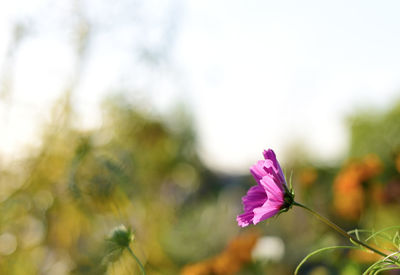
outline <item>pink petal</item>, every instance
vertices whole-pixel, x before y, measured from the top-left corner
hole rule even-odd
[[[277,183],[272,175],[268,175],[264,177],[263,177],[260,183],[264,188],[267,194],[269,200],[275,199],[273,200],[283,201],[284,194],[284,190],[281,183]]]
[[[236,220],[237,220],[239,226],[243,227],[248,226],[251,222],[252,224],[253,216],[254,218],[254,213],[249,212],[237,216]]]
[[[274,208],[267,206],[266,207],[262,207],[254,209],[253,225],[254,224],[256,224],[263,220],[267,219],[274,216],[275,215],[280,211],[280,208]]]
[[[238,216],[237,217],[237,223],[238,221],[239,226],[244,227],[252,223],[252,220],[254,216],[254,209],[263,206],[267,199],[267,196],[266,192],[264,188],[257,185],[255,186],[252,186],[248,191],[246,195],[242,199],[242,200],[244,207],[244,213]]]
[[[259,207],[263,205],[267,199],[267,195],[264,188],[261,187],[257,185],[256,186],[252,186],[248,191],[246,195],[242,199],[242,200],[244,207],[244,211],[246,212],[250,211],[252,212],[254,208],[255,208]]]
[[[250,171],[253,176],[258,183],[262,178],[262,177],[266,175],[266,171],[264,169],[264,160],[259,160],[257,163],[251,166]]]
[[[264,150],[263,154],[265,159],[271,161],[265,163],[267,168],[273,168],[273,169],[278,176],[278,178],[281,180],[279,181],[284,181],[284,176],[281,168],[279,163],[276,158],[276,156],[273,150],[271,149],[267,149],[269,150]]]

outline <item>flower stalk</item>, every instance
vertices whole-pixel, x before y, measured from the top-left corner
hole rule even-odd
[[[349,234],[344,230],[337,225],[315,211],[306,206],[294,201],[293,205],[300,207],[306,210],[312,214],[321,221],[339,233],[353,242],[358,244],[379,255],[385,257],[389,258],[396,262],[397,262],[397,259],[393,259],[388,255],[375,248],[374,248],[363,242],[355,238]]]
[[[134,253],[130,246],[134,239],[134,236],[130,228],[126,228],[123,224],[113,229],[110,235],[111,235],[107,240],[107,249],[108,253],[107,258],[112,261],[117,260],[122,255],[125,250],[128,250],[130,255],[132,256],[138,265],[141,271],[142,275],[146,275],[146,273],[143,265],[138,258]]]
[[[127,248],[132,257],[133,257],[139,266],[142,274],[145,275],[146,275],[146,273],[144,267],[140,261],[134,253],[133,253],[132,249],[128,246]]]

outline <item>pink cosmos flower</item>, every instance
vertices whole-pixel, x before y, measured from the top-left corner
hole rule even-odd
[[[263,220],[270,218],[282,211],[287,211],[292,205],[294,197],[293,193],[288,190],[284,175],[273,150],[269,149],[263,152],[265,160],[260,160],[250,168],[250,171],[254,177],[258,184],[258,185],[251,187],[247,193],[242,199],[244,207],[244,213],[236,217],[239,226],[244,227],[250,224],[256,224]]]

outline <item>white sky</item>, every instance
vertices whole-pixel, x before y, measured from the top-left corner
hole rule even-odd
[[[200,151],[208,165],[227,171],[244,171],[260,156],[263,149],[269,147],[274,148],[282,160],[287,153],[288,145],[301,142],[318,160],[333,160],[341,157],[346,150],[347,138],[344,117],[361,105],[385,107],[399,97],[400,79],[400,1],[237,1],[203,0],[199,1],[182,1],[172,7],[178,7],[179,22],[170,56],[172,71],[167,67],[160,70],[138,69],[134,59],[130,55],[132,39],[143,34],[130,31],[129,25],[95,36],[91,42],[90,56],[76,98],[76,103],[84,118],[82,124],[89,126],[98,125],[98,102],[113,88],[134,86],[139,87],[154,83],[146,95],[131,95],[149,99],[157,109],[163,110],[182,100],[191,106],[200,140]],[[11,103],[0,102],[0,152],[8,156],[16,156],[24,144],[34,141],[37,126],[47,117],[50,105],[59,95],[73,72],[74,57],[65,37],[49,30],[43,35],[28,37],[16,54],[14,84]],[[38,10],[56,10],[52,16],[68,14],[69,1],[52,2],[41,0],[32,1],[20,0],[1,2],[0,8],[0,65],[3,61],[5,48],[10,38],[11,23]],[[165,22],[162,15],[167,7],[154,4],[145,9],[150,22],[161,27]],[[90,8],[89,18],[105,17],[114,11],[103,7],[95,1],[85,1]],[[146,39],[154,40],[160,28],[156,27],[145,32]]]

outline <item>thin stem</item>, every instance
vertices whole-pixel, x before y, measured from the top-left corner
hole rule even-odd
[[[137,257],[133,252],[129,246],[127,246],[127,248],[130,253],[135,260],[139,266],[142,273],[144,275],[146,274],[144,267],[140,261]]]
[[[398,261],[394,259],[393,259],[386,254],[378,250],[359,240],[355,238],[349,234],[337,225],[321,215],[308,207],[296,202],[293,202],[293,206],[294,205],[301,207],[305,209],[311,213],[320,220],[345,237],[377,254],[381,255],[381,256],[390,258],[391,260]]]

